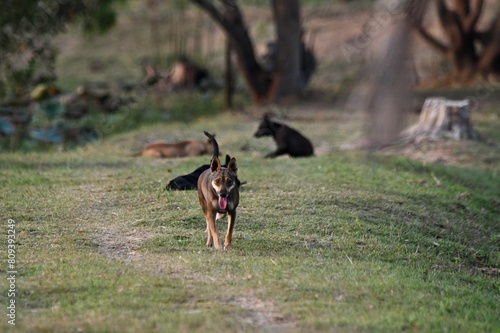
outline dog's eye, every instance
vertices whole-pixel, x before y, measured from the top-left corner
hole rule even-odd
[[[233,182],[231,182],[233,181],[229,179],[228,181],[227,179],[227,185],[230,186],[231,186]]]
[[[216,185],[220,185],[221,181],[221,179],[216,179],[215,182]]]

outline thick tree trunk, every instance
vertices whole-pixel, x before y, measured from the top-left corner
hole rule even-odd
[[[480,139],[479,134],[474,130],[470,121],[470,104],[469,100],[462,100],[456,101],[438,97],[426,98],[423,105],[418,123],[403,132],[403,136],[411,141],[416,142],[426,139],[436,140],[442,138],[451,138],[456,140],[475,139]]]
[[[234,77],[232,61],[232,43],[230,39],[226,37],[225,61],[225,79],[224,100],[225,108],[230,109],[234,108],[233,107],[234,83]]]
[[[273,0],[272,4],[277,33],[277,51],[276,64],[273,75],[273,81],[268,95],[272,98],[280,98],[284,96],[296,95],[301,93],[305,84],[301,69],[302,58],[301,45],[301,35],[300,6],[298,0]]]

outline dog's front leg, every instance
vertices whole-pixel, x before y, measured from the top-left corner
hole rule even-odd
[[[208,218],[206,218],[206,230],[205,230],[207,234],[207,241],[206,246],[208,247],[212,247],[213,245],[213,241],[212,234],[211,234],[209,225]]]
[[[235,225],[236,214],[236,210],[233,210],[235,211],[229,213],[228,216],[228,226],[226,235],[225,240],[224,246],[224,250],[226,250],[230,247],[231,243],[233,230]]]
[[[264,157],[266,158],[274,158],[278,156],[283,155],[288,153],[288,149],[289,148],[281,146],[283,147],[278,147],[278,149],[276,151],[269,153]]]
[[[206,220],[207,224],[207,247],[211,247],[213,245],[216,249],[220,249],[220,243],[219,238],[216,221],[215,219],[216,215],[215,213],[209,213],[207,216]]]

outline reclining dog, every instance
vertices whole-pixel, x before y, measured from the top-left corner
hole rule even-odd
[[[169,143],[161,141],[152,142],[132,156],[140,156],[156,158],[171,158],[193,156],[198,156],[213,153],[213,146],[209,138],[207,141],[197,140],[183,141],[175,143]]]
[[[166,187],[165,190],[197,190],[197,182],[200,175],[206,170],[210,168],[210,164],[206,164],[199,167],[192,172],[188,174],[179,176],[171,180]],[[226,160],[223,166],[227,168],[228,163],[231,159],[229,155],[226,155]],[[236,183],[239,188],[241,183],[236,176]]]

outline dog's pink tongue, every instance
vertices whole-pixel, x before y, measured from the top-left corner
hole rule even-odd
[[[226,209],[227,203],[227,198],[219,197],[218,201],[219,207],[222,210]]]

